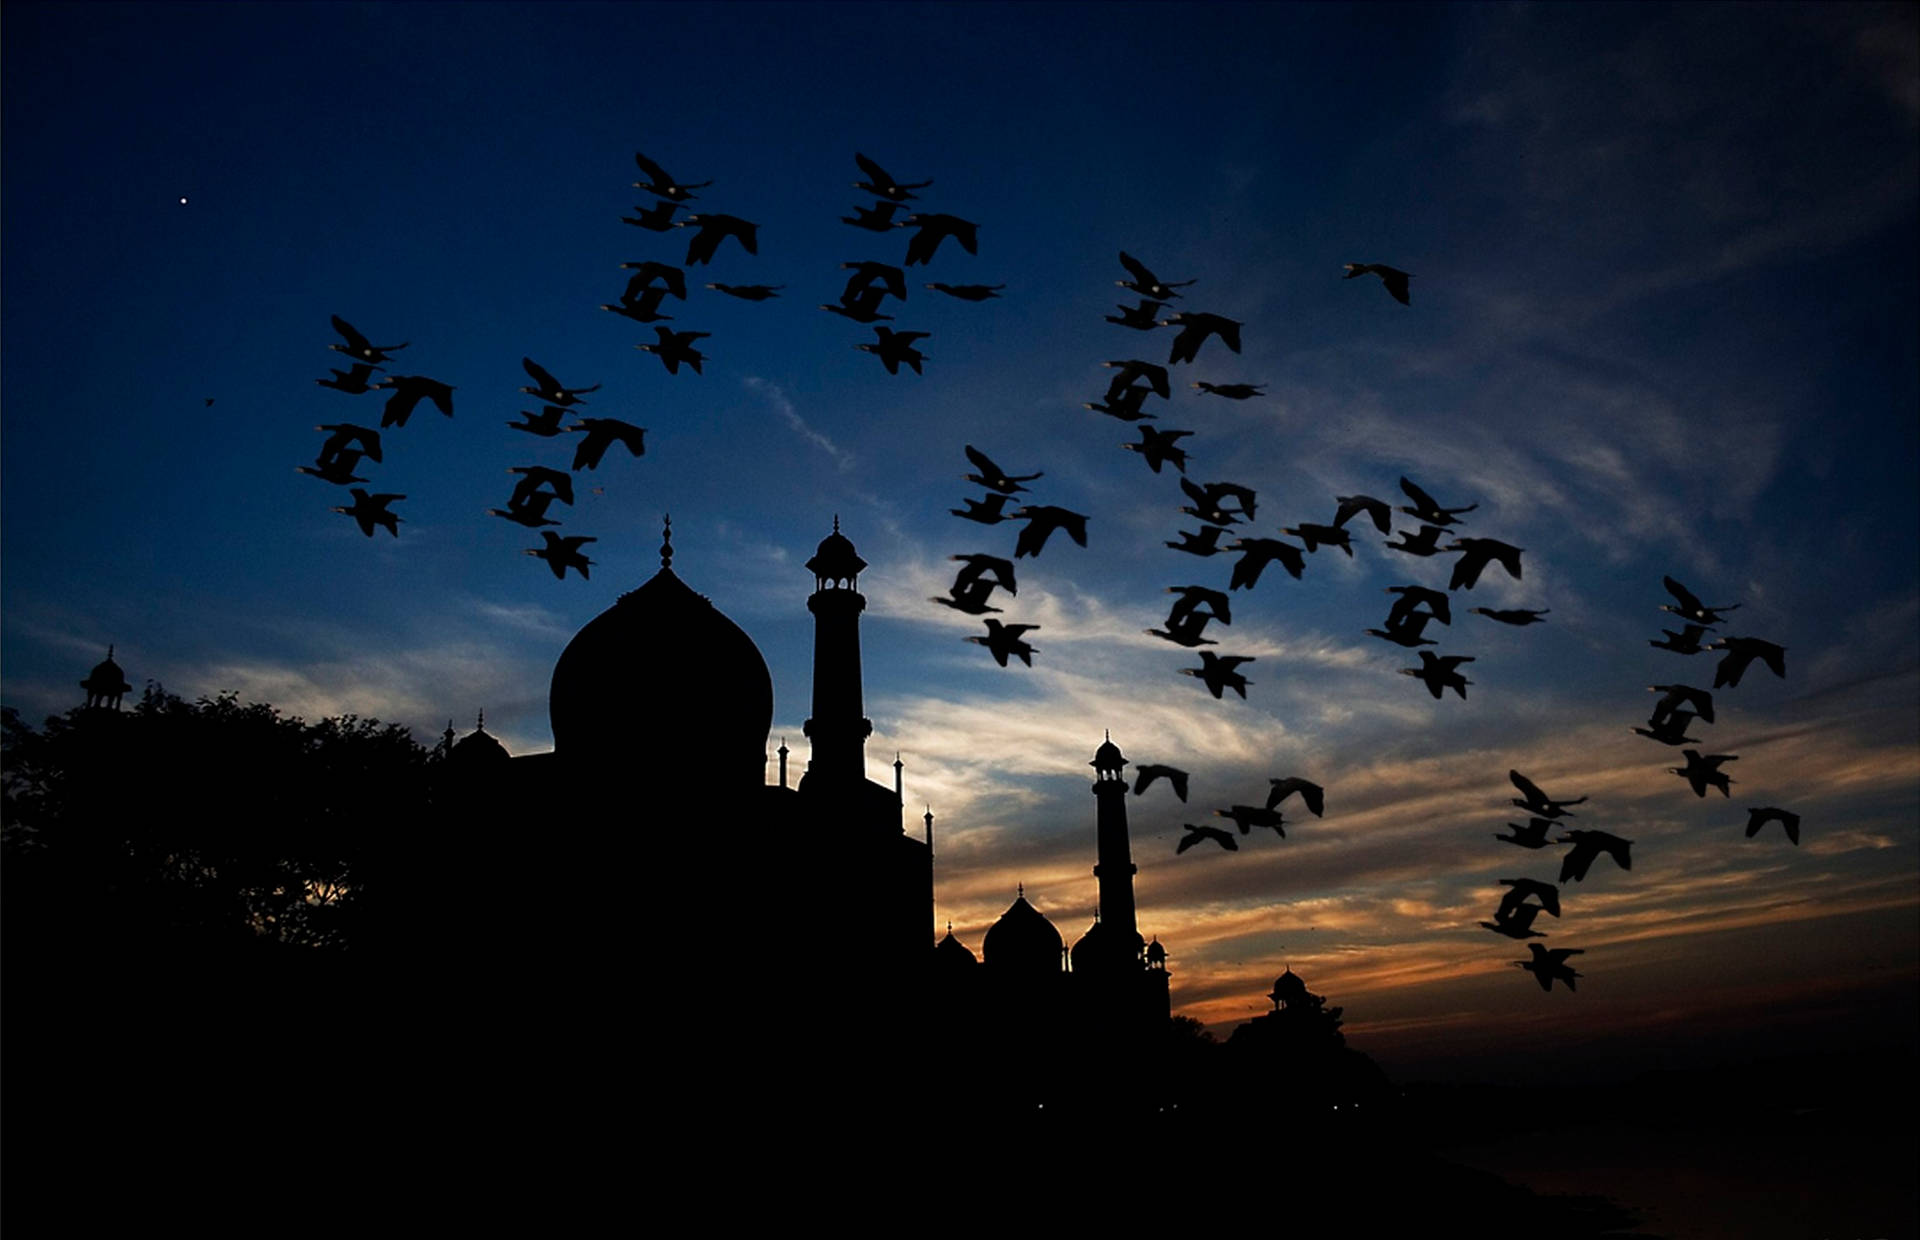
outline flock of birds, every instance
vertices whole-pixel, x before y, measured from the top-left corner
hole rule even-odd
[[[561,524],[547,513],[554,502],[574,505],[573,471],[597,468],[610,446],[620,442],[634,456],[644,455],[644,429],[616,419],[586,417],[577,411],[585,396],[601,386],[567,388],[530,358],[523,358],[523,367],[535,384],[519,389],[544,404],[540,414],[522,410],[523,421],[506,423],[509,427],[547,440],[568,433],[580,434],[569,471],[539,464],[511,466],[508,472],[519,475],[504,509],[490,508],[487,512],[541,532],[544,545],[525,552],[546,561],[556,578],[563,579],[569,567],[586,579],[592,563],[581,550],[591,536],[562,536],[542,527]],[[298,466],[299,472],[341,487],[367,480],[354,474],[363,461],[383,462],[381,430],[405,426],[420,400],[429,400],[444,416],[453,417],[452,385],[423,376],[395,374],[370,383],[374,374],[410,343],[376,345],[336,314],[331,324],[344,341],[329,346],[353,359],[349,370],[332,369],[332,375],[315,383],[356,397],[384,389],[392,392],[384,404],[379,430],[348,421],[317,426],[328,433],[312,466]],[[332,509],[352,517],[369,538],[382,526],[397,538],[400,518],[390,507],[407,496],[400,493],[373,493],[351,486],[354,504]],[[577,419],[572,425],[561,425],[569,414]]]
[[[1417,558],[1456,554],[1445,591],[1409,582],[1386,587],[1393,600],[1381,625],[1364,633],[1419,654],[1421,666],[1400,668],[1439,701],[1449,689],[1464,700],[1474,655],[1437,653],[1433,626],[1452,627],[1454,592],[1472,589],[1492,564],[1520,580],[1522,547],[1458,531],[1477,504],[1445,506],[1408,477],[1398,479],[1403,505],[1362,494],[1334,496],[1330,522],[1299,521],[1266,535],[1252,530],[1259,495],[1249,485],[1188,477],[1193,430],[1159,427],[1156,411],[1173,398],[1172,366],[1195,365],[1209,340],[1238,355],[1243,323],[1219,313],[1167,308],[1198,280],[1167,281],[1123,250],[1118,286],[1136,297],[1105,320],[1132,333],[1174,328],[1164,363],[1137,357],[1106,360],[1106,390],[1084,408],[1128,424],[1139,438],[1120,443],[1158,476],[1170,465],[1196,530],[1176,529],[1166,548],[1204,560],[1225,553],[1235,557],[1225,583],[1174,583],[1167,618],[1147,634],[1198,654],[1200,666],[1178,668],[1220,700],[1229,689],[1245,699],[1252,656],[1217,653],[1208,626],[1231,626],[1233,592],[1253,589],[1274,562],[1296,581],[1322,548],[1354,557],[1353,536],[1371,524],[1387,550]],[[907,299],[907,269],[931,263],[949,237],[970,256],[978,254],[978,225],[954,215],[905,209],[932,181],[900,182],[873,160],[855,153],[863,178],[853,184],[876,199],[841,222],[876,235],[912,229],[901,265],[870,258],[841,262],[845,287],[819,309],[871,329],[876,338],[853,346],[876,356],[889,373],[922,372],[926,331],[888,327]],[[949,591],[931,601],[981,620],[986,632],[964,639],[984,647],[1002,668],[1015,658],[1031,667],[1038,624],[1003,622],[996,597],[1017,597],[1016,562],[1039,556],[1057,531],[1087,547],[1089,516],[1054,504],[1016,502],[1045,471],[1012,474],[970,443],[966,479],[984,492],[950,513],[976,525],[1021,524],[1010,556],[977,550],[950,555],[960,566]],[[621,262],[628,276],[618,299],[599,308],[651,328],[656,338],[633,346],[658,358],[669,375],[704,372],[706,331],[670,329],[666,302],[687,303],[689,267],[711,264],[730,240],[747,256],[758,256],[758,225],[734,215],[682,209],[712,182],[682,183],[645,154],[634,155],[653,200],[621,222],[658,234],[690,229],[683,266],[655,258]],[[592,563],[580,549],[595,538],[556,534],[552,507],[574,504],[574,473],[597,468],[612,444],[643,456],[645,429],[619,420],[584,416],[580,407],[601,386],[568,387],[527,357],[528,394],[542,407],[506,425],[542,440],[580,434],[569,468],[534,463],[509,467],[517,479],[504,505],[487,513],[541,532],[546,546],[527,550],[562,580],[570,567],[585,579]],[[451,418],[453,386],[425,376],[382,373],[402,344],[376,345],[337,315],[331,321],[352,366],[316,383],[348,395],[387,392],[379,429],[351,422],[332,422],[313,464],[299,471],[339,487],[367,481],[354,470],[383,460],[381,431],[403,426],[423,399]],[[1525,849],[1571,844],[1555,880],[1512,877],[1486,928],[1516,941],[1544,938],[1536,919],[1561,916],[1560,885],[1581,881],[1602,853],[1629,870],[1631,842],[1604,831],[1561,826],[1587,798],[1553,799],[1518,771],[1509,772],[1529,821],[1495,838]],[[1683,655],[1723,651],[1712,689],[1733,688],[1756,659],[1784,677],[1784,649],[1755,637],[1701,641],[1738,604],[1709,607],[1670,576],[1664,582],[1685,627],[1649,644]],[[1711,691],[1673,682],[1652,686],[1661,695],[1640,735],[1670,747],[1699,743],[1687,730],[1715,719]],[[1214,809],[1245,837],[1259,826],[1285,838],[1282,804],[1293,795],[1317,819],[1325,812],[1323,786],[1298,776],[1272,777],[1264,801]],[[338,507],[370,538],[381,526],[397,537],[400,518],[390,507],[407,496],[352,487],[353,505]],[[1713,787],[1730,797],[1730,755],[1685,749],[1686,765],[1670,768],[1701,798]],[[1581,977],[1567,961],[1583,951],[1528,942],[1531,959],[1512,963],[1533,973],[1543,990]],[[1347,263],[1345,279],[1375,276],[1398,303],[1410,306],[1410,274],[1384,264]],[[1240,840],[1223,827],[1186,822],[1176,855],[1206,843],[1237,852]],[[1264,397],[1264,384],[1193,379],[1187,386],[1198,394],[1239,402]],[[1171,765],[1137,767],[1135,796],[1163,779],[1184,805],[1190,777]],[[749,304],[779,298],[785,284],[710,282],[704,288]],[[923,288],[969,304],[996,299],[1005,285],[928,282]],[[1467,612],[1513,628],[1545,622],[1547,609],[1472,607]],[[1747,837],[1776,821],[1797,845],[1799,815],[1775,806],[1750,809]],[[1412,518],[1412,528],[1396,528],[1396,514]]]

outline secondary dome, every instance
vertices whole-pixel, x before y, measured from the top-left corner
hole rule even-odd
[[[662,570],[582,627],[557,659],[550,686],[549,709],[556,754],[569,761],[577,757],[640,761],[654,769],[673,769],[680,780],[705,774],[737,787],[764,783],[765,743],[773,712],[773,687],[767,664],[751,637],[672,571],[670,542],[662,545]]]
[[[987,932],[983,940],[982,952],[984,963],[990,968],[1016,973],[1037,974],[1059,972],[1063,941],[1057,929],[1025,899],[1023,891]]]

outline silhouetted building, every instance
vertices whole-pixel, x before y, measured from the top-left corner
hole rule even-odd
[[[123,695],[131,690],[131,686],[126,680],[124,672],[113,658],[113,646],[110,645],[107,657],[93,668],[88,677],[79,684],[86,693],[86,699],[84,705],[88,708],[103,707],[114,710],[119,709]]]

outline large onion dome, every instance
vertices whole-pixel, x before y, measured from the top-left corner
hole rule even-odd
[[[636,762],[655,773],[671,770],[677,784],[716,779],[721,787],[749,788],[764,783],[765,746],[773,711],[772,681],[766,662],[749,636],[671,570],[671,542],[664,542],[660,572],[581,628],[559,657],[551,680],[549,709],[556,754],[570,765],[577,760],[612,763],[600,769],[609,778],[627,778]]]
[[[1059,972],[1063,940],[1057,929],[1025,899],[1022,889],[1016,900],[988,930],[983,940],[982,954],[984,964],[997,972],[1036,974]]]

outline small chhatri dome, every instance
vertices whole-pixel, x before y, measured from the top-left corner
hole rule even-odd
[[[1164,965],[1167,960],[1167,952],[1164,945],[1159,944],[1156,935],[1146,949],[1146,957],[1150,965]]]
[[[451,760],[466,766],[492,765],[510,760],[510,755],[503,743],[484,730],[484,711],[479,714],[475,731],[451,745],[448,756]]]
[[[859,573],[869,565],[858,555],[851,541],[840,533],[837,514],[832,532],[818,544],[815,555],[805,565],[816,577],[817,588],[824,589],[844,582],[846,588],[853,588]]]
[[[133,688],[128,682],[122,669],[113,658],[114,647],[110,644],[107,657],[93,668],[88,677],[79,684],[87,694],[86,706],[108,704],[117,707],[122,696]]]
[[[1104,778],[1120,778],[1120,772],[1128,763],[1118,746],[1113,743],[1109,732],[1089,764],[1095,768],[1098,775]]]
[[[1018,973],[1054,973],[1059,971],[1063,939],[1052,923],[1025,899],[1023,891],[987,932],[983,940],[982,957],[987,967]]]
[[[1305,984],[1289,967],[1275,982],[1273,990],[1268,997],[1278,1005],[1287,1005],[1304,997],[1308,993]]]
[[[773,711],[773,687],[767,663],[750,637],[667,566],[671,546],[663,546],[663,566],[649,581],[623,595],[576,634],[556,661],[550,687],[549,712],[556,753],[570,759],[577,756],[721,774],[727,783],[754,787],[764,782],[765,746]],[[609,766],[604,773],[612,778],[624,773]]]
[[[954,936],[949,922],[947,933],[935,947],[936,967],[943,968],[967,968],[977,965],[978,961],[974,954]]]

